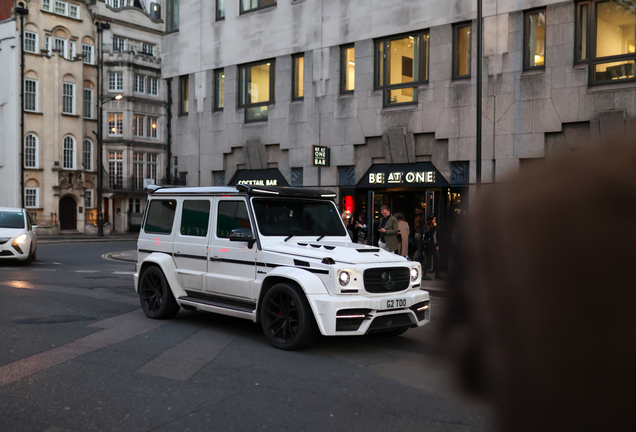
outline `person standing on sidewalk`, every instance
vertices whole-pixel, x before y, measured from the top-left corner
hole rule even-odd
[[[391,215],[389,206],[385,205],[381,207],[381,214],[384,216],[380,223],[380,227],[378,230],[380,234],[379,245],[380,248],[389,252],[393,253],[397,250],[399,245],[397,236],[399,229],[397,219]]]
[[[437,221],[435,215],[431,215],[427,220],[426,223],[424,236],[422,242],[422,246],[424,249],[422,267],[422,280],[432,280],[427,274],[433,255],[437,260],[439,248],[437,241]],[[437,268],[437,263],[433,262],[435,272]]]
[[[410,229],[408,222],[406,221],[402,212],[398,212],[394,215],[398,222],[399,232],[398,239],[399,243],[398,254],[404,257],[408,256]]]

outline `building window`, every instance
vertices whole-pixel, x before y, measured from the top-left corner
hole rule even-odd
[[[179,116],[183,116],[188,115],[189,109],[189,75],[179,76]]]
[[[114,8],[118,9],[122,7],[123,3],[127,0],[107,0],[106,3],[113,8]]]
[[[58,14],[63,15],[67,15],[67,3],[62,1],[55,1],[55,13]]]
[[[376,88],[384,90],[384,106],[391,106],[399,104],[406,104],[417,103],[417,94],[418,86],[428,81],[429,47],[429,33],[426,31],[403,36],[388,38],[376,41],[376,50],[375,54],[376,62],[375,84]]]
[[[339,168],[339,186],[355,186],[355,166],[344,166]]]
[[[301,167],[297,168],[292,168],[291,171],[291,186],[296,187],[302,187],[303,185],[303,169],[304,168]]]
[[[109,113],[109,130],[108,132],[109,136],[122,136],[123,132],[123,113]]]
[[[113,72],[108,74],[109,80],[109,92],[123,91],[123,73],[121,72]]]
[[[43,0],[42,3],[42,10],[49,11],[51,11],[51,0]]]
[[[153,44],[148,44],[150,43],[143,42],[142,45],[142,54],[153,56],[155,47]]]
[[[113,49],[114,51],[118,51],[120,52],[125,50],[126,48],[126,42],[124,38],[117,36],[113,36]]]
[[[85,88],[83,90],[83,114],[84,118],[93,119],[93,90]]]
[[[79,7],[78,6],[73,4],[69,4],[69,16],[73,18],[79,19],[80,17]]]
[[[45,50],[47,51],[47,55],[50,57],[52,54],[51,36],[47,35],[45,37]]]
[[[158,96],[158,86],[159,86],[158,82],[159,82],[158,78],[151,77],[147,77],[147,82],[148,94],[152,96]]]
[[[70,41],[69,44],[69,59],[73,60],[75,58],[76,52],[76,42],[74,41]]]
[[[179,0],[166,0],[166,32],[171,32],[179,30]]]
[[[451,173],[450,174],[450,183],[453,185],[467,185],[469,182],[469,168],[470,164],[469,161],[457,161],[455,162],[450,162]]]
[[[215,186],[226,186],[226,175],[225,171],[213,171],[214,185]]]
[[[65,58],[67,58],[66,41],[67,40],[55,37],[54,40],[54,49],[59,50],[60,54]]]
[[[25,138],[24,164],[25,168],[38,168],[39,164],[38,137],[34,134],[30,132]]]
[[[123,152],[109,152],[109,167],[108,171],[109,179],[108,183],[109,185],[109,189],[123,189]]]
[[[75,142],[74,138],[70,136],[66,136],[63,140],[63,164],[62,169],[75,169]]]
[[[534,11],[526,12],[525,17],[524,38],[525,42],[524,47],[524,70],[541,69],[545,68],[546,24],[546,10]]]
[[[93,171],[93,142],[89,139],[83,139],[83,146],[82,163],[85,171]]]
[[[577,29],[576,33],[577,41],[576,47],[577,61],[581,62],[590,61],[590,84],[623,82],[627,80],[636,80],[636,9],[631,1],[613,0],[598,0],[579,3],[577,7]]]
[[[37,53],[37,45],[38,47],[37,38],[37,34],[33,32],[28,31],[24,31],[24,48],[25,52]]]
[[[141,213],[141,199],[138,198],[134,199],[130,198],[132,199],[129,199],[129,207],[128,209],[129,213]]]
[[[156,117],[148,117],[148,137],[151,138],[155,138],[155,140],[158,136],[158,118]]]
[[[225,18],[225,0],[216,0],[216,20],[224,20]]]
[[[463,79],[470,78],[471,74],[471,23],[465,23],[454,26],[453,31],[453,79]]]
[[[39,208],[39,188],[31,188],[27,187],[26,189],[25,187],[25,207],[28,208]]]
[[[245,107],[245,122],[268,120],[268,105],[274,103],[274,92],[275,60],[269,60],[258,63],[239,66],[239,107]]]
[[[24,86],[24,110],[29,111],[37,112],[38,108],[38,81],[29,79],[26,79]]]
[[[67,114],[75,114],[75,84],[69,83],[63,83],[63,106],[62,113]]]
[[[213,111],[219,111],[223,110],[224,104],[224,81],[225,75],[223,69],[214,71],[214,102]]]
[[[94,208],[94,199],[93,201],[94,194],[94,190],[92,189],[86,189],[84,193],[84,204],[86,209],[89,209]]]
[[[141,115],[134,115],[133,118],[133,136],[140,137],[144,137],[144,128],[145,116]]]
[[[144,153],[133,153],[133,185],[134,189],[139,190],[143,189],[144,187],[143,181],[144,177],[143,173],[144,173]]]
[[[156,184],[157,176],[157,154],[147,154],[147,173],[146,178],[151,179],[153,180],[153,184]]]
[[[240,12],[241,14],[245,13],[274,6],[276,5],[276,0],[240,0]]]
[[[92,65],[94,60],[94,46],[89,44],[82,44],[82,54],[84,58],[83,60],[85,64],[87,64]]]
[[[341,77],[341,94],[344,94],[353,92],[355,87],[355,50],[354,45],[349,45],[341,47],[341,65],[340,69]]]
[[[293,78],[292,83],[292,100],[302,100],[304,97],[304,54],[300,54],[292,56],[292,74]]]
[[[142,94],[145,93],[145,77],[146,76],[142,75],[135,74],[134,79],[134,92]]]

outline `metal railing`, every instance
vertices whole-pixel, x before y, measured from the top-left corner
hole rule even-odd
[[[160,58],[160,48],[155,45],[150,45],[135,43],[126,42],[123,46],[123,48],[121,44],[103,44],[103,53],[132,53],[136,55],[140,55],[155,58]]]
[[[140,191],[144,190],[144,178],[133,176],[128,177],[120,176],[112,176],[108,174],[104,173],[103,176],[103,186],[105,191],[115,191],[119,190],[132,191]]]

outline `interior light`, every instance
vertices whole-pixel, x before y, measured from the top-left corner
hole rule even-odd
[[[156,129],[157,128],[157,124],[155,123],[153,123],[152,126],[153,129]]]
[[[113,134],[114,133],[116,132],[116,128],[114,126],[112,129]]]
[[[267,63],[267,66],[270,66],[270,63]]]
[[[352,65],[355,65],[355,63],[356,62],[352,61],[347,62]]]

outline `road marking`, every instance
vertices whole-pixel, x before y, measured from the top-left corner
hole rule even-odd
[[[189,380],[206,365],[212,361],[242,333],[229,329],[206,328],[202,330],[170,349],[166,351],[136,371],[139,373],[183,381]]]
[[[126,271],[114,271],[116,272],[112,272],[112,274],[125,275],[134,275],[135,273],[136,272]]]
[[[14,362],[4,366],[0,367],[0,388],[23,378],[69,361],[81,356],[133,338],[167,324],[166,320],[149,320],[140,309],[132,312],[118,316],[89,325],[88,327],[104,328],[102,330],[78,339],[70,343]]]
[[[39,272],[53,272],[57,271],[56,269],[42,268],[39,268],[35,269],[30,269],[30,271]]]
[[[80,273],[99,273],[103,271],[99,270],[73,270],[73,272]]]

